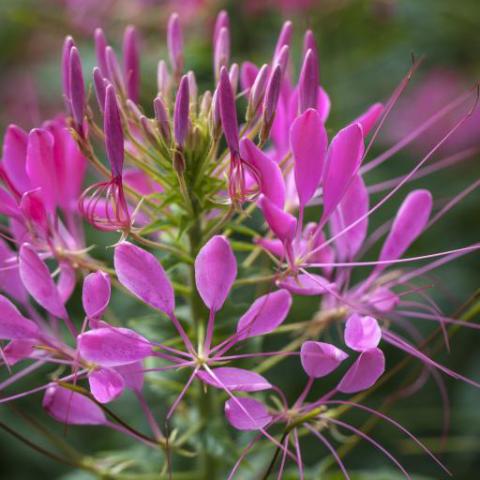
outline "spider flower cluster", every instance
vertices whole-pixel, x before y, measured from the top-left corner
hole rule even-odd
[[[409,389],[411,395],[432,375],[444,393],[442,373],[478,387],[477,383],[435,361],[422,347],[423,338],[413,320],[437,321],[448,345],[447,324],[472,325],[443,314],[423,286],[415,282],[433,269],[478,248],[478,243],[416,257],[404,256],[413,242],[462,198],[476,189],[478,180],[441,207],[435,207],[431,193],[423,188],[404,193],[410,181],[455,162],[448,158],[425,165],[472,113],[468,110],[409,172],[380,184],[367,185],[366,174],[420,136],[434,120],[428,119],[381,156],[366,160],[374,140],[416,67],[416,63],[385,104],[377,103],[335,133],[327,129],[331,101],[319,81],[319,56],[312,31],[305,32],[299,77],[294,77],[291,55],[292,23],[283,24],[272,59],[262,66],[231,63],[229,17],[221,11],[213,30],[213,89],[200,93],[194,72],[186,71],[180,17],[171,15],[167,31],[168,60],[158,62],[157,93],[150,106],[140,103],[140,55],[138,32],[133,26],[125,30],[121,60],[99,28],[94,35],[97,62],[87,89],[79,50],[71,37],[66,38],[60,60],[66,113],[27,133],[17,126],[9,126],[4,138],[1,168],[2,226],[0,286],[0,321],[1,359],[9,375],[0,385],[2,405],[28,395],[43,394],[42,408],[52,417],[65,425],[95,425],[113,429],[164,454],[164,475],[175,478],[176,456],[183,456],[209,479],[219,474],[234,479],[259,441],[271,446],[272,454],[260,466],[260,476],[282,478],[287,469],[297,469],[299,478],[306,476],[300,446],[306,433],[321,441],[347,479],[348,472],[328,433],[338,427],[361,437],[387,456],[408,479],[408,473],[395,457],[368,434],[340,418],[349,407],[385,421],[410,438],[448,472],[420,441],[394,420],[352,398],[353,394],[380,387],[389,362],[387,344],[423,363],[424,371]],[[252,432],[236,460],[214,458],[200,439],[207,435],[211,418],[221,419],[226,439],[238,430]],[[163,327],[143,333],[141,322],[134,330],[129,319],[113,315],[109,306],[113,287],[153,312]],[[286,360],[302,366],[306,386],[295,400],[288,397],[288,371],[283,384],[273,385],[267,370]],[[151,431],[146,433],[118,417],[112,409],[127,389],[133,393]],[[394,218],[372,232],[368,221],[397,192],[405,196]],[[292,304],[302,296],[315,297],[318,307],[311,321],[287,322]],[[85,227],[90,224],[112,244],[113,264],[97,259],[98,247],[88,244]],[[83,462],[75,455],[74,465],[104,476],[130,466],[104,462]],[[165,376],[183,384],[155,400],[148,383]],[[45,380],[32,389],[13,391],[13,386],[38,369]],[[261,341],[266,335],[284,335],[290,332],[284,347],[270,352]],[[315,380],[328,376],[335,386],[319,396],[313,388]],[[70,312],[76,287],[80,287],[84,318]],[[232,310],[236,290],[250,296],[250,305]],[[436,114],[439,118],[470,99],[467,93]],[[377,260],[362,259],[385,236]],[[331,329],[342,332],[336,341],[327,343],[324,338]],[[407,270],[399,267],[426,260],[431,262]],[[371,192],[388,192],[372,205]],[[84,180],[88,164],[93,174]],[[194,423],[187,429],[183,417]]]

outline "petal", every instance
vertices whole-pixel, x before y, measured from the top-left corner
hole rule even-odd
[[[148,252],[128,242],[124,242],[115,247],[114,260],[114,266],[118,279],[122,285],[141,300],[151,306],[158,309],[171,317],[175,308],[175,300],[172,286],[163,268],[155,256]]]
[[[18,192],[22,193],[27,190],[31,189],[31,184],[26,172],[27,141],[28,137],[26,131],[15,125],[10,125],[5,134],[3,145],[2,165],[10,181]]]
[[[91,393],[98,402],[103,403],[108,403],[118,398],[123,392],[125,385],[122,375],[113,369],[102,368],[94,371],[88,377]]]
[[[0,339],[4,340],[23,339],[32,339],[37,337],[40,333],[37,325],[32,321],[24,317],[15,306],[14,304],[9,301],[5,296],[0,295]]]
[[[42,195],[45,207],[48,212],[54,212],[56,205],[56,171],[53,152],[54,142],[54,138],[47,130],[41,129],[33,129],[28,136],[28,140],[26,162],[26,171],[33,188],[42,188]]]
[[[328,143],[327,134],[320,116],[317,110],[309,109],[294,121],[290,130],[290,143],[295,162],[294,167],[296,185],[301,207],[305,206],[312,197],[319,185],[322,176]]]
[[[196,283],[199,293],[207,307],[213,311],[217,311],[221,309],[229,293],[237,274],[237,263],[231,247],[226,238],[222,236],[213,236],[204,246],[200,251],[195,260],[195,277]]]
[[[249,138],[243,138],[240,143],[240,153],[241,157],[247,164],[252,166],[260,181],[260,192],[278,207],[283,209],[285,201],[285,186],[282,173],[278,164],[265,155]]]
[[[89,331],[78,336],[77,342],[79,351],[81,355],[85,360],[90,361],[104,367],[112,367],[137,362],[144,359],[152,354],[152,346],[148,340],[134,331],[126,328],[108,327],[104,327]]]
[[[24,303],[27,299],[27,294],[19,275],[19,270],[17,262],[17,255],[10,248],[7,243],[0,239],[0,289],[19,302]]]
[[[382,248],[379,259],[381,261],[398,259],[408,248],[413,242],[423,231],[428,221],[432,207],[432,197],[429,191],[425,190],[415,190],[406,197],[397,213],[389,234]],[[379,265],[376,270],[383,270],[387,265]]]
[[[237,337],[239,340],[255,336],[262,335],[272,332],[284,321],[288,314],[291,307],[292,299],[290,293],[286,290],[278,290],[278,291],[258,297],[244,315],[240,319],[237,326]]]
[[[8,365],[12,366],[18,362],[25,359],[33,356],[33,354],[38,352],[38,350],[35,350],[35,346],[38,344],[38,340],[28,339],[14,339],[7,344],[3,350],[3,354]]]
[[[122,376],[124,380],[125,387],[134,391],[140,392],[142,390],[144,383],[144,366],[143,361],[136,362],[126,365],[117,366],[116,369]]]
[[[347,354],[333,345],[327,343],[312,341],[305,341],[301,348],[301,360],[302,366],[307,374],[311,377],[318,378],[325,376],[334,371],[348,356]]]
[[[271,422],[273,418],[268,412],[267,408],[260,402],[252,398],[236,398],[234,399],[229,399],[225,404],[225,415],[229,423],[238,430],[256,430],[264,428],[267,424]]]
[[[365,112],[356,119],[354,123],[359,123],[362,127],[364,137],[367,137],[369,133],[373,127],[377,122],[377,121],[384,111],[384,106],[380,103],[375,103]]]
[[[23,244],[20,249],[19,262],[19,270],[20,276],[25,287],[31,296],[44,308],[50,313],[55,316],[64,319],[69,318],[56,286],[45,263],[29,244]]]
[[[332,235],[337,235],[353,223],[364,216],[366,216],[354,226],[344,233],[338,236],[335,240],[339,260],[345,260],[354,258],[363,244],[367,234],[368,224],[368,217],[366,217],[369,207],[369,198],[367,189],[360,175],[355,175],[339,205],[330,218],[330,223],[332,231]]]
[[[370,316],[361,316],[357,314],[353,314],[347,319],[344,334],[344,339],[347,346],[353,350],[361,352],[375,348],[379,345],[382,335],[381,329],[376,319]]]
[[[238,368],[228,367],[221,367],[219,368],[212,369],[214,376],[206,371],[200,371],[196,374],[203,382],[216,388],[222,389],[226,388],[231,391],[240,391],[249,392],[266,390],[272,388],[272,385],[263,377],[259,374],[251,371]]]
[[[369,388],[375,384],[376,382],[385,371],[385,358],[383,353],[380,349],[376,348],[361,353],[355,362],[346,373],[340,382],[337,388],[340,392],[347,393],[355,393]]]
[[[362,129],[360,124],[353,124],[343,129],[333,138],[328,151],[327,159],[323,181],[323,197],[324,207],[322,218],[324,221],[330,216],[342,199],[353,177],[358,170],[364,153],[364,142]]]
[[[84,395],[56,385],[53,385],[46,390],[42,405],[45,410],[54,418],[61,423],[73,425],[103,425],[108,422],[101,408],[90,399]]]
[[[100,270],[86,276],[83,283],[82,300],[83,308],[88,318],[99,318],[102,316],[106,309],[110,300],[111,292],[111,284],[109,275]]]
[[[62,302],[65,303],[69,300],[74,290],[76,283],[76,274],[75,270],[70,263],[66,262],[60,262],[60,273],[57,285],[58,294]]]
[[[283,242],[291,241],[294,238],[297,224],[295,217],[279,208],[266,197],[262,195],[258,203],[270,228],[277,237]]]
[[[278,286],[284,288],[297,295],[307,296],[322,295],[335,289],[336,285],[330,282],[322,276],[313,274],[305,275],[307,274],[301,274],[296,277],[292,277],[290,276],[278,282]]]
[[[384,287],[379,287],[373,291],[375,292],[370,293],[367,298],[370,306],[374,309],[382,313],[386,313],[390,312],[395,309],[400,300],[398,296],[390,290]]]

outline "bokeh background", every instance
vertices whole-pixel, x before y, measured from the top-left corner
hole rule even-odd
[[[409,131],[430,112],[443,106],[461,92],[473,87],[480,78],[480,2],[476,0],[194,0],[177,1],[145,0],[0,0],[0,131],[13,122],[30,129],[62,109],[59,69],[60,52],[64,36],[72,33],[78,45],[88,73],[94,62],[92,34],[95,27],[102,26],[112,44],[120,48],[123,30],[128,23],[137,24],[142,36],[142,100],[147,111],[156,91],[155,71],[158,59],[165,56],[165,25],[170,12],[179,11],[185,31],[187,68],[195,71],[201,87],[211,88],[212,74],[211,30],[216,12],[225,7],[231,15],[233,61],[249,60],[259,64],[268,62],[283,20],[290,17],[295,23],[294,58],[299,59],[304,28],[312,28],[318,41],[321,63],[321,80],[333,103],[327,130],[333,133],[375,101],[385,101],[410,68],[413,58],[426,57],[376,142],[373,153],[379,152]],[[480,392],[472,387],[446,379],[453,416],[448,441],[444,447],[439,440],[442,422],[442,406],[438,389],[431,381],[413,398],[398,401],[390,411],[395,418],[412,430],[443,458],[457,479],[473,480],[480,470]],[[479,196],[477,191],[465,199],[415,245],[412,254],[445,250],[478,241],[480,230]],[[71,473],[68,468],[52,462],[0,431],[0,480],[87,479],[85,473]],[[451,314],[472,296],[478,286],[479,255],[470,255],[435,273],[430,279],[436,286],[436,299],[447,314]],[[478,177],[480,154],[414,184],[432,189],[436,200],[445,201]],[[453,122],[474,103],[474,94],[471,102],[432,130],[369,178],[374,182],[393,177],[418,161]],[[445,478],[430,460],[388,427],[379,425],[374,435],[391,448],[417,479]],[[480,381],[480,333],[464,330],[454,336],[451,353],[439,357],[455,369]],[[361,444],[345,459],[354,479],[386,480],[399,478],[380,454],[367,445]],[[91,453],[126,446],[130,443],[102,430],[70,428],[66,435],[80,450]],[[443,150],[444,157],[451,151],[480,146],[480,115],[475,115]],[[0,420],[37,441],[40,437],[17,412],[8,407],[0,406]],[[303,378],[296,374],[298,366],[286,362],[284,370],[273,371],[273,377],[291,374],[290,393],[300,391]],[[113,307],[119,315],[136,317],[135,304],[117,295]],[[296,321],[307,318],[316,306],[310,302],[298,304],[292,316]],[[21,409],[34,416],[41,414],[38,397],[19,402]],[[377,225],[390,216],[400,201],[399,197],[379,213],[375,221]],[[307,459],[321,459],[326,452],[313,442],[305,453]],[[384,395],[397,391],[407,374],[395,378],[382,390]],[[132,415],[130,399],[126,398],[118,408]],[[337,479],[342,476],[313,473],[311,478]],[[130,448],[125,456],[142,460],[140,452]],[[222,456],[222,447],[212,439],[213,447]],[[424,331],[431,331],[432,325],[419,324]],[[395,352],[390,352],[387,358],[394,364]],[[149,463],[160,460],[145,457]]]

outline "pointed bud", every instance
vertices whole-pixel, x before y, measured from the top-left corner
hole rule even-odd
[[[212,136],[217,140],[221,137],[221,116],[220,111],[219,90],[218,86],[212,97],[212,101],[209,118],[209,125],[212,132]]]
[[[225,10],[221,10],[218,14],[216,18],[213,35],[213,45],[215,46],[217,43],[220,32],[223,28],[225,28],[229,31],[230,23],[228,14]]]
[[[93,76],[94,86],[97,102],[100,110],[103,114],[105,103],[106,87],[105,80],[99,68],[96,66],[93,70]]]
[[[249,101],[246,115],[247,121],[254,117],[257,112],[260,105],[264,97],[268,81],[269,71],[268,65],[264,64],[259,71],[251,88],[250,93]]]
[[[277,65],[274,70],[268,84],[265,95],[264,104],[263,123],[260,138],[262,144],[267,140],[274,120],[281,88],[282,72],[280,65]]]
[[[200,117],[207,117],[210,113],[211,108],[212,104],[212,95],[211,93],[208,89],[207,92],[206,90],[201,98],[200,109]]]
[[[189,123],[189,87],[188,76],[184,75],[182,78],[177,92],[174,110],[174,133],[175,141],[179,147],[183,147],[188,133]]]
[[[318,102],[319,81],[318,70],[318,65],[316,57],[312,50],[310,48],[305,56],[299,80],[299,112],[301,113],[310,108],[317,108]]]
[[[170,77],[166,63],[163,59],[158,63],[157,72],[157,83],[158,93],[163,99],[167,99],[169,95],[170,87]]]
[[[258,66],[251,62],[247,61],[242,63],[240,71],[240,84],[242,89],[245,94],[249,94],[252,87],[259,72]]]
[[[75,46],[72,36],[67,36],[64,42],[62,51],[61,64],[62,80],[63,90],[63,94],[65,99],[67,110],[70,111],[71,107],[70,101],[71,99],[70,72],[70,53],[71,49]]]
[[[132,26],[128,26],[125,31],[123,43],[124,73],[127,89],[127,95],[132,101],[137,102],[139,98],[140,78],[139,52],[138,37],[137,30]]]
[[[95,50],[97,62],[97,66],[98,66],[103,77],[108,78],[109,72],[106,55],[107,43],[103,30],[101,28],[97,28],[94,33],[95,46]]]
[[[234,95],[226,67],[222,67],[220,75],[220,79],[218,89],[218,98],[222,127],[228,147],[233,154],[238,154],[239,148],[239,143],[237,115]]]
[[[171,140],[171,132],[168,112],[163,101],[161,97],[156,97],[153,102],[154,112],[156,121],[162,137],[167,145]]]
[[[196,80],[195,75],[193,71],[189,71],[187,75],[188,79],[189,93],[189,102],[191,106],[193,111],[195,111],[197,103],[198,97],[198,86]]]
[[[176,77],[180,76],[183,70],[183,65],[184,61],[183,54],[183,38],[179,20],[178,14],[174,13],[169,18],[167,29],[167,43],[171,65]]]
[[[121,70],[119,64],[117,57],[114,50],[109,46],[106,49],[106,59],[108,70],[108,74],[107,76],[111,81],[115,87],[118,91],[123,93],[125,92],[125,88]]]
[[[238,87],[239,77],[239,67],[237,63],[233,63],[230,68],[229,73],[229,79],[232,86],[232,89],[235,95],[237,91]]]
[[[214,67],[215,77],[218,81],[220,73],[221,67],[228,67],[229,60],[230,56],[230,34],[227,28],[223,27],[220,31],[218,35],[217,39],[214,45]]]
[[[83,75],[80,57],[77,49],[74,45],[70,50],[69,65],[69,74],[71,107],[76,129],[80,134],[83,129],[83,121],[85,113],[85,88]]]
[[[313,53],[317,59],[318,61],[318,50],[313,32],[311,31],[313,30],[307,30],[305,33],[304,37],[303,46],[303,56],[305,57],[308,51],[308,50],[312,50]]]
[[[293,26],[291,21],[286,21],[283,25],[278,38],[276,45],[273,59],[273,63],[275,63],[281,50],[285,45],[289,46],[292,38]]]
[[[124,138],[115,90],[113,86],[109,85],[106,90],[105,110],[104,119],[105,145],[106,144],[107,157],[111,166],[112,175],[114,178],[121,177],[123,168],[124,158]]]
[[[280,66],[283,74],[287,71],[289,58],[289,46],[285,45],[280,51],[278,56],[274,64],[274,68],[278,65]]]

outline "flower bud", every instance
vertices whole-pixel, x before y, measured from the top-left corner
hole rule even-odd
[[[279,64],[277,65],[274,70],[268,84],[265,95],[264,103],[263,124],[260,136],[260,141],[262,145],[268,138],[275,117],[275,113],[280,93],[282,76],[282,70]]]
[[[96,28],[94,35],[97,64],[103,77],[108,78],[109,72],[106,55],[107,43],[103,30],[100,28]]]
[[[164,103],[161,97],[156,97],[153,102],[154,112],[156,121],[162,137],[168,145],[171,141],[171,131],[168,112]]]
[[[222,67],[220,74],[220,79],[218,89],[218,98],[220,110],[220,117],[223,130],[228,147],[233,154],[237,154],[239,150],[239,143],[238,130],[237,115],[234,95],[228,73],[225,67]]]
[[[82,134],[83,130],[83,121],[85,113],[85,88],[83,75],[80,57],[77,49],[74,45],[70,50],[69,65],[69,78],[70,90],[71,110],[77,132]]]
[[[176,77],[179,78],[183,70],[184,59],[183,54],[183,38],[179,20],[178,14],[174,13],[169,18],[167,29],[167,43],[171,65]]]
[[[273,58],[274,65],[279,55],[281,50],[285,45],[289,46],[291,41],[293,29],[292,22],[286,21],[283,25],[277,41]]]
[[[317,108],[318,102],[319,81],[318,72],[318,64],[315,53],[309,48],[305,56],[299,80],[299,110],[301,114],[309,108]]]
[[[215,77],[218,81],[220,73],[221,67],[228,67],[229,60],[230,54],[230,35],[228,29],[224,27],[220,31],[218,35],[217,39],[214,45],[214,67]]]
[[[132,101],[137,102],[139,97],[140,77],[139,51],[137,30],[132,26],[128,26],[125,31],[123,45],[124,67],[124,75],[126,83],[127,95]]]
[[[67,36],[65,39],[62,52],[61,63],[63,93],[67,109],[70,111],[71,107],[70,101],[71,99],[70,74],[70,53],[71,49],[75,46],[72,36]]]
[[[216,18],[214,29],[213,38],[213,45],[215,46],[217,42],[220,32],[223,28],[227,28],[225,29],[229,30],[230,23],[228,14],[225,10],[221,10],[218,14]]]
[[[106,83],[104,78],[99,67],[94,67],[93,72],[93,78],[94,86],[97,102],[101,112],[103,112],[105,103]]]
[[[268,65],[264,64],[258,73],[252,86],[246,114],[247,121],[254,117],[264,97],[267,85],[269,73],[269,69]]]
[[[119,92],[124,93],[125,89],[124,83],[120,67],[118,61],[117,57],[112,47],[108,46],[106,49],[106,60],[108,68],[108,77],[115,87]]]
[[[104,128],[107,157],[110,163],[113,177],[121,177],[123,168],[124,156],[124,138],[115,90],[113,86],[109,85],[106,90],[104,121]]]
[[[158,63],[157,72],[157,86],[159,95],[164,99],[168,99],[170,88],[170,77],[166,63],[163,59]]]
[[[183,147],[188,133],[189,121],[189,84],[187,75],[183,75],[177,92],[174,111],[174,133],[175,141],[178,146]]]

